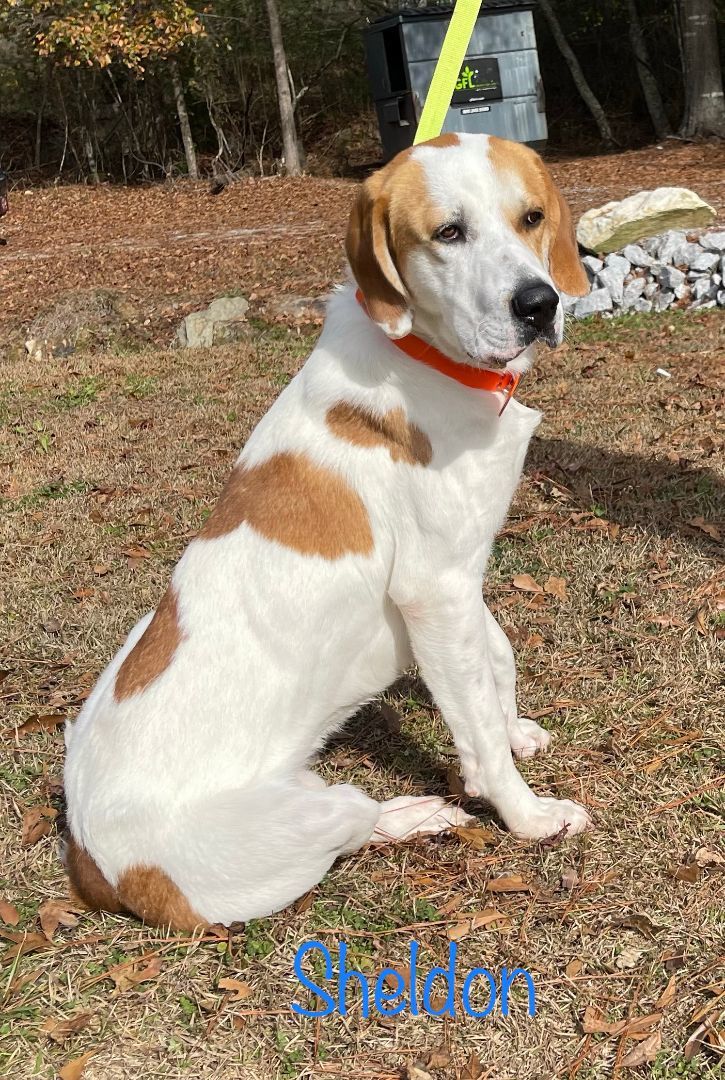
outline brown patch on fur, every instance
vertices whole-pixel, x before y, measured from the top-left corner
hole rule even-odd
[[[268,539],[306,555],[318,555],[328,559],[337,559],[347,554],[370,554],[373,549],[373,539],[366,509],[360,497],[339,474],[315,464],[305,454],[286,452],[276,454],[261,464],[247,468],[243,464],[236,466],[220,497],[218,504],[198,536],[207,540],[227,535],[245,522]]]
[[[340,402],[328,410],[325,421],[335,436],[361,447],[383,446],[388,450],[393,461],[416,465],[428,466],[432,458],[431,442],[422,430],[409,422],[402,408],[392,409],[380,417],[361,407],[345,402]]]
[[[170,664],[183,637],[179,622],[177,596],[172,584],[163,597],[149,625],[140,639],[123,662],[116,676],[114,695],[118,702],[146,689]]]
[[[346,252],[355,278],[365,297],[367,308],[374,321],[394,328],[408,310],[408,292],[404,281],[407,255],[416,244],[429,239],[436,227],[442,223],[440,214],[432,203],[426,185],[424,168],[412,157],[415,147],[410,147],[400,153],[362,185],[351,213],[346,239]],[[447,133],[420,145],[447,148],[459,144],[458,134]]]
[[[514,173],[521,180],[525,193],[525,204],[510,206],[509,220],[512,227],[533,250],[544,265],[548,264],[552,278],[559,289],[571,295],[585,295],[589,290],[589,282],[579,257],[574,227],[568,205],[554,183],[550,173],[537,153],[526,146],[491,136],[489,140],[489,157],[494,169],[501,174]],[[539,208],[545,215],[540,227],[527,228],[524,222],[526,211]]]
[[[99,868],[88,852],[69,835],[67,841],[65,863],[71,886],[72,893],[91,910],[99,910],[115,913],[121,913],[124,909],[117,892],[104,876]]]
[[[158,867],[137,866],[129,869],[120,876],[117,889],[120,900],[124,907],[147,924],[179,930],[191,931],[196,927],[209,925],[192,908],[184,895],[168,875]]]

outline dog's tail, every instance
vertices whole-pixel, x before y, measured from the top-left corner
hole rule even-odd
[[[351,785],[309,787],[296,780],[279,781],[253,789],[227,791],[171,812],[162,822],[150,814],[128,844],[128,850],[143,852],[111,883],[99,868],[100,852],[86,849],[78,838],[68,837],[66,864],[74,891],[90,908],[131,912],[149,924],[184,930],[215,923],[228,924],[268,915],[285,907],[318,883],[339,855],[359,848],[372,835],[380,813],[380,806]]]

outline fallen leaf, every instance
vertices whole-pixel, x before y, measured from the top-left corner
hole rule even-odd
[[[655,924],[645,915],[635,913],[631,913],[611,921],[613,926],[618,926],[637,930],[644,936],[651,940],[655,939],[661,928]]]
[[[0,898],[0,921],[1,921],[9,925],[16,926],[20,919],[19,913],[14,906]]]
[[[470,933],[471,929],[469,920],[464,920],[455,924],[448,929],[448,935],[449,940],[456,942],[461,940]]]
[[[62,715],[39,715],[31,717],[14,730],[18,736],[40,731],[53,731],[59,726],[65,723],[66,717]]]
[[[711,523],[706,522],[702,516],[698,516],[687,522],[688,525],[697,529],[704,533],[717,542],[722,541],[722,533],[718,527]]]
[[[54,617],[51,617],[42,624],[43,629],[50,634],[56,635],[61,633],[62,628],[58,619]]]
[[[560,887],[566,890],[570,890],[576,887],[579,883],[579,876],[576,870],[572,867],[568,867],[562,871],[560,881]]]
[[[666,987],[655,1003],[655,1008],[659,1010],[667,1007],[676,996],[676,976],[673,974],[670,978]]]
[[[544,591],[531,575],[527,574],[518,574],[513,578],[512,583],[515,588],[519,590],[540,595]]]
[[[676,881],[677,880],[695,884],[699,879],[701,875],[701,869],[697,862],[678,866],[673,870],[672,875]]]
[[[583,964],[581,960],[577,959],[574,959],[568,963],[565,968],[565,975],[569,978],[573,978],[579,975],[583,968]]]
[[[478,851],[485,850],[488,845],[496,842],[496,835],[491,831],[487,829],[474,827],[455,826],[451,831],[457,835],[467,845]]]
[[[460,1075],[461,1080],[481,1080],[483,1072],[483,1067],[480,1060],[476,1054],[472,1052]]]
[[[251,988],[248,983],[231,978],[221,978],[218,983],[218,988],[227,992],[232,995],[231,1001],[240,1001],[249,997],[252,992]]]
[[[52,939],[59,925],[69,928],[74,927],[78,921],[78,914],[83,912],[84,908],[78,906],[68,899],[59,900],[55,899],[48,899],[41,904],[39,910],[39,918],[41,927],[48,940]]]
[[[565,822],[557,832],[540,840],[540,846],[547,848],[551,848],[559,846],[566,838],[569,828],[569,823]]]
[[[36,951],[45,950],[51,946],[45,935],[37,933],[23,933],[19,932],[9,937],[9,939],[17,942],[3,954],[0,963],[4,966],[13,963],[18,956],[22,956]],[[3,936],[8,937],[5,933]]]
[[[547,594],[555,596],[564,601],[567,596],[566,579],[554,576],[550,576],[544,584],[544,590]]]
[[[425,1066],[425,1063],[419,1059],[409,1063],[405,1069],[404,1074],[405,1080],[433,1080],[432,1075]]]
[[[661,1032],[655,1032],[632,1048],[626,1056],[621,1060],[620,1064],[622,1068],[635,1068],[650,1061],[654,1060],[661,1047]]]
[[[90,1012],[79,1012],[69,1017],[61,1020],[48,1017],[40,1028],[41,1032],[60,1045],[66,1042],[69,1037],[87,1027],[94,1015]]]
[[[57,817],[58,811],[48,806],[36,806],[26,811],[23,815],[21,833],[21,846],[25,848],[32,846],[52,831],[54,819]]]
[[[526,883],[520,875],[509,875],[489,880],[486,885],[486,891],[491,892],[505,893],[512,892],[530,892],[532,888],[530,884]]]
[[[410,983],[410,969],[409,965],[401,965],[400,967],[391,967],[391,972],[384,977],[384,982],[389,986],[392,991],[397,992],[400,984],[398,978],[393,976],[393,972],[403,980],[402,987],[407,990]]]
[[[157,978],[162,970],[162,961],[160,957],[153,957],[145,964],[138,963],[131,965],[123,964],[115,969],[110,969],[107,973],[115,985],[114,994],[118,995],[140,984]]]
[[[92,569],[94,574],[98,576],[105,576],[111,571],[111,567],[107,565],[103,564],[95,564]]]
[[[698,849],[694,856],[695,862],[699,868],[703,868],[725,866],[725,857],[712,849],[705,846]]]
[[[643,954],[643,950],[637,946],[631,945],[627,945],[622,950],[616,960],[616,967],[622,970],[628,970],[637,966]]]
[[[453,796],[461,796],[465,794],[465,786],[461,778],[458,766],[454,764],[450,764],[446,771],[446,777],[449,794]]]
[[[450,1054],[444,1050],[434,1050],[429,1055],[426,1064],[428,1068],[439,1069],[446,1068],[451,1062]]]
[[[91,1050],[80,1057],[69,1061],[60,1069],[59,1074],[60,1080],[81,1080],[86,1066],[90,1060],[94,1057],[97,1052],[96,1050]]]

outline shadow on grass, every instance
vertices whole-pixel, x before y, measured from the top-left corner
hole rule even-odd
[[[689,523],[695,518],[703,518],[706,523],[721,524],[725,516],[725,482],[712,468],[695,466],[688,463],[672,463],[651,457],[615,452],[601,447],[578,444],[567,440],[534,438],[527,459],[526,472],[536,479],[550,479],[570,492],[583,511],[594,511],[610,521],[626,526],[638,526],[663,536],[678,536],[710,556],[722,548],[721,543]]]

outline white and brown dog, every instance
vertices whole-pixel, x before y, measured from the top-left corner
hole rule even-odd
[[[482,581],[493,539],[505,518],[539,414],[508,398],[517,376],[531,365],[535,342],[561,343],[564,319],[558,291],[581,296],[587,289],[568,210],[538,155],[520,145],[485,136],[447,135],[402,153],[363,185],[351,215],[346,248],[355,281],[333,294],[320,340],[304,366],[261,421],[242,451],[215,509],[180,561],[158,609],[141,620],[100,678],[74,726],[68,726],[65,777],[70,833],[65,860],[75,889],[92,907],[131,911],[149,922],[180,927],[245,920],[278,911],[320,880],[336,858],[368,842],[439,831],[468,817],[436,797],[400,797],[379,804],[351,785],[327,786],[307,765],[332,732],[415,661],[453,734],[468,794],[489,800],[513,833],[544,838],[567,826],[570,835],[589,827],[587,812],[573,802],[535,796],[511,760],[547,747],[549,736],[534,722],[517,716],[513,651],[482,599]]]

